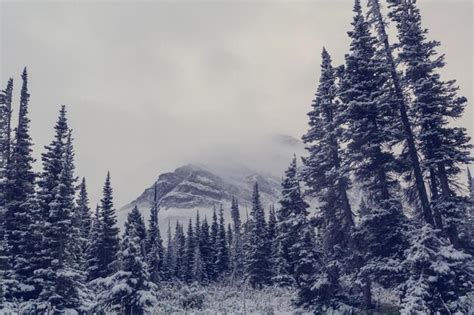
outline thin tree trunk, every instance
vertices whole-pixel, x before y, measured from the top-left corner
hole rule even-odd
[[[347,185],[338,177],[337,188],[342,202],[344,217],[345,225],[349,228],[354,227],[354,222],[352,214],[351,206],[347,194]],[[334,114],[333,109],[335,105],[331,100],[330,104],[331,108],[328,110],[327,115],[330,123],[329,127],[331,136],[332,134],[330,141],[331,145],[334,149],[333,154],[333,161],[335,162],[335,166],[338,171],[341,167],[341,161],[339,155],[339,145],[338,141],[334,135],[334,129],[335,131],[334,122]]]
[[[434,226],[434,221],[425,185],[422,174],[412,129],[407,113],[407,106],[393,57],[380,8],[379,0],[371,0],[374,6],[375,11],[374,11],[380,38],[384,47],[385,54],[390,66],[390,72],[394,86],[396,95],[398,99],[400,115],[404,130],[409,154],[415,178],[416,185],[425,221]]]
[[[363,293],[364,305],[365,310],[369,310],[373,308],[371,289],[371,280],[367,277],[362,281],[364,281],[362,289]]]
[[[443,162],[437,162],[438,171],[438,175],[440,180],[441,188],[443,199],[449,203],[449,199],[453,196],[453,194],[449,186],[449,182],[446,171],[445,166]],[[454,247],[458,248],[460,244],[459,236],[456,225],[448,221],[446,229],[450,241]],[[448,204],[449,207],[453,207],[454,205]]]
[[[431,195],[432,202],[433,201],[435,201],[439,199],[438,185],[436,178],[436,174],[435,170],[431,167],[429,169],[430,176],[429,174],[430,179]],[[441,215],[439,212],[439,210],[436,206],[434,207],[433,208],[434,218],[435,224],[437,229],[443,230],[443,223]]]

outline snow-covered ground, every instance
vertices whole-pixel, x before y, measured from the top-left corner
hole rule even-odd
[[[155,314],[194,314],[198,315],[229,314],[295,314],[295,309],[292,303],[294,291],[288,289],[269,287],[262,290],[255,290],[248,287],[235,287],[219,285],[214,285],[209,287],[204,288],[197,286],[185,286],[180,288],[172,287],[162,289],[159,295],[159,303],[154,310]],[[297,314],[306,314],[300,312]]]

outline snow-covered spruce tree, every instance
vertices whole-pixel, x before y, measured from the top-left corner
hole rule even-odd
[[[48,259],[49,264],[46,269],[42,271],[43,287],[40,297],[42,300],[50,302],[54,309],[60,311],[66,308],[77,309],[81,304],[80,295],[80,291],[83,286],[83,275],[80,271],[80,267],[79,262],[83,261],[79,247],[79,227],[73,224],[73,217],[75,206],[74,200],[75,196],[74,155],[71,132],[68,132],[61,161],[61,170],[58,180],[58,184],[54,189],[54,198],[50,204],[50,208],[44,235],[44,244],[43,253]]]
[[[401,274],[397,267],[407,245],[405,230],[405,218],[402,211],[402,207],[396,196],[398,183],[394,175],[395,167],[395,159],[391,146],[400,141],[398,110],[390,83],[389,69],[382,53],[376,48],[377,40],[370,34],[369,26],[363,16],[360,1],[356,0],[354,8],[355,16],[352,23],[353,29],[349,34],[351,39],[350,52],[345,56],[346,62],[340,92],[343,110],[339,116],[347,126],[343,134],[347,147],[346,158],[356,177],[361,183],[369,198],[368,202],[369,214],[363,217],[355,234],[355,244],[360,254],[359,259],[353,259],[361,280],[364,298],[363,307],[372,308],[370,287],[373,280],[385,286],[397,286],[401,281]]]
[[[217,259],[217,242],[218,238],[219,228],[216,210],[214,206],[212,220],[210,228],[210,247],[211,251],[210,254],[210,258],[212,262],[212,265],[211,274],[209,275],[209,279],[214,281],[217,280],[219,273],[218,275],[216,263]]]
[[[2,232],[3,236],[1,240],[0,238],[0,262],[4,263],[3,264],[1,269],[0,267],[0,310],[3,308],[5,299],[5,294],[4,281],[6,273],[7,261],[6,261],[8,258],[7,253],[8,253],[7,249],[8,245],[6,235]]]
[[[229,270],[231,270],[232,262],[232,253],[231,249],[233,242],[233,232],[231,224],[232,223],[228,223],[227,225],[226,238],[228,250],[229,262]]]
[[[199,246],[199,241],[201,234],[201,222],[199,210],[197,210],[196,213],[195,224],[194,231],[196,243],[196,246]]]
[[[440,76],[439,72],[445,65],[444,56],[438,54],[436,50],[441,44],[436,41],[431,41],[427,39],[428,30],[422,28],[420,12],[414,1],[388,1],[392,3],[390,15],[397,25],[400,50],[399,58],[404,67],[404,80],[413,97],[410,113],[417,130],[416,137],[420,144],[424,158],[423,163],[429,174],[433,207],[441,216],[444,222],[438,219],[437,228],[442,229],[444,225],[451,242],[456,247],[460,246],[458,231],[465,219],[465,199],[457,197],[455,191],[457,178],[461,171],[460,166],[468,164],[474,160],[470,155],[471,144],[465,128],[452,126],[451,122],[456,119],[462,117],[467,101],[465,97],[458,96],[458,88],[455,80],[443,81]]]
[[[279,202],[280,206],[277,213],[278,219],[277,232],[277,248],[276,270],[283,273],[274,275],[274,279],[287,284],[295,283],[298,289],[298,294],[295,302],[297,305],[316,310],[316,306],[324,310],[324,301],[318,300],[317,306],[315,302],[317,297],[313,288],[317,283],[317,277],[319,274],[316,269],[317,265],[317,247],[314,229],[308,219],[308,204],[304,201],[301,193],[300,184],[297,173],[296,155],[286,171],[285,176],[282,182],[282,196]],[[291,280],[287,277],[291,275]]]
[[[229,263],[229,270],[228,268],[229,275],[231,275],[233,263],[233,250],[232,248],[233,244],[233,240],[234,234],[231,223],[229,222],[227,225],[226,235],[226,239],[228,251]]]
[[[63,168],[63,157],[65,150],[66,143],[69,130],[66,114],[66,107],[62,104],[58,118],[54,127],[54,137],[51,143],[45,147],[45,151],[41,156],[43,168],[38,181],[38,197],[43,214],[46,219],[49,216],[52,202],[55,198],[55,193],[59,184],[59,178]]]
[[[276,262],[278,258],[279,242],[277,239],[277,221],[275,208],[273,204],[269,206],[268,224],[267,229],[268,235],[268,239],[270,248],[271,270],[271,278],[273,279],[278,273],[276,269],[277,267]],[[272,280],[273,285],[274,284]]]
[[[341,147],[342,139],[342,122],[339,118],[342,108],[337,97],[338,88],[336,84],[336,74],[331,62],[331,57],[324,47],[322,53],[321,75],[315,99],[312,104],[312,110],[308,113],[310,129],[303,137],[309,155],[303,159],[302,177],[308,187],[308,193],[317,198],[320,203],[321,222],[320,227],[322,231],[324,248],[329,252],[336,247],[347,247],[352,229],[354,225],[351,208],[347,194],[349,186],[348,169],[343,160],[343,151]]]
[[[60,178],[64,168],[64,160],[67,138],[69,130],[67,119],[66,107],[62,104],[54,129],[54,135],[53,139],[49,145],[45,146],[45,151],[41,154],[42,164],[42,171],[38,180],[38,190],[37,197],[39,205],[40,213],[38,218],[37,227],[42,235],[42,239],[38,246],[40,253],[38,263],[36,267],[37,283],[41,283],[41,298],[43,302],[48,302],[53,290],[56,276],[53,266],[58,258],[60,245],[63,252],[65,242],[61,233],[54,224],[57,220],[61,220],[63,215],[67,216],[66,221],[70,223],[70,209],[66,209],[67,214],[62,212],[62,202],[59,190]]]
[[[318,304],[328,307],[335,307],[343,301],[340,283],[340,277],[351,269],[347,264],[348,253],[347,248],[351,248],[351,236],[354,226],[352,212],[347,193],[350,185],[348,165],[343,157],[345,153],[341,146],[343,139],[343,107],[338,97],[338,85],[336,71],[333,67],[330,55],[324,47],[322,53],[321,74],[317,91],[312,106],[313,110],[308,113],[310,130],[303,137],[309,156],[303,158],[302,177],[308,187],[308,194],[317,198],[319,202],[317,218],[316,222],[321,236],[324,255],[321,255],[320,260],[322,267],[320,275],[316,281],[321,284],[321,288],[318,292],[323,294],[318,299]],[[292,174],[289,178],[297,178]],[[291,172],[296,174],[296,168]]]
[[[245,272],[245,280],[254,288],[260,288],[271,283],[271,252],[270,245],[268,241],[267,224],[266,225],[264,210],[260,200],[260,196],[258,187],[258,183],[255,183],[252,198],[252,207],[249,220],[249,229],[245,247],[246,251]]]
[[[414,134],[415,126],[413,126],[408,111],[409,106],[407,98],[404,94],[403,80],[400,75],[393,54],[393,48],[390,44],[386,28],[387,25],[382,13],[379,0],[369,0],[368,3],[369,10],[368,15],[369,23],[375,27],[380,51],[386,63],[393,90],[393,101],[397,103],[400,116],[401,128],[403,127],[403,133],[405,145],[404,153],[401,157],[406,157],[404,166],[398,170],[406,173],[406,179],[411,180],[412,175],[414,178],[414,189],[408,189],[415,192],[415,196],[409,192],[409,201],[416,201],[415,205],[419,205],[425,222],[434,225],[433,211],[429,201],[428,196],[423,177],[422,169],[419,158]],[[436,210],[435,215],[436,220]]]
[[[432,314],[436,313],[443,314],[465,314],[469,312],[466,305],[462,304],[462,299],[466,299],[467,294],[472,293],[473,282],[472,275],[472,256],[454,248],[447,239],[439,235],[439,230],[435,230],[429,225],[425,224],[411,233],[411,245],[406,254],[406,258],[403,264],[409,275],[409,280],[401,287],[404,293],[401,302],[402,307],[401,314]]]
[[[101,222],[101,218],[99,205],[97,205],[94,216],[92,220],[91,228],[89,233],[87,246],[85,256],[86,264],[86,280],[89,281],[95,280],[101,276],[99,269],[100,267],[100,255],[99,251],[100,249],[98,240],[102,229]]]
[[[86,182],[85,178],[83,178],[79,186],[79,190],[78,197],[76,201],[76,207],[74,215],[74,219],[75,225],[79,230],[79,239],[78,241],[80,248],[81,253],[85,256],[86,249],[88,245],[90,232],[91,232],[92,220],[91,211],[89,205],[89,201],[87,189]]]
[[[157,284],[160,280],[164,278],[163,269],[164,252],[163,243],[159,227],[158,218],[158,214],[157,191],[157,187],[155,183],[154,192],[154,199],[152,207],[150,211],[149,225],[145,247],[147,258],[148,267],[149,267],[150,280]]]
[[[331,277],[332,275],[324,269],[321,263],[318,264],[318,257],[321,251],[320,246],[316,240],[314,229],[310,224],[303,224],[299,223],[301,227],[299,240],[294,244],[290,248],[292,258],[294,259],[294,272],[293,277],[298,287],[297,296],[294,302],[298,306],[313,310],[317,314],[327,312],[329,308],[337,309],[340,302],[335,296],[333,292],[335,286]]]
[[[116,225],[116,216],[113,204],[113,192],[110,179],[110,174],[108,171],[103,189],[103,195],[100,204],[100,229],[97,241],[99,260],[99,267],[97,270],[100,277],[104,278],[114,273],[118,268],[117,263],[119,247],[119,229]]]
[[[6,89],[0,92],[0,208],[3,208],[5,205],[4,191],[6,182],[7,174],[7,165],[11,155],[11,121],[12,107],[11,107],[13,87],[13,79],[9,78]],[[0,215],[2,215],[1,211]]]
[[[284,250],[282,258],[286,261],[285,265],[288,265],[288,273],[293,276],[296,262],[290,250],[299,240],[301,235],[300,232],[309,222],[307,219],[308,213],[307,208],[310,206],[304,201],[301,193],[299,181],[297,177],[297,170],[296,157],[294,157],[288,168],[285,172],[285,176],[282,182],[282,198],[279,200],[280,206],[277,212],[278,224],[277,222],[278,236],[277,241]]]
[[[268,222],[268,228],[267,226],[269,241],[272,242],[276,239],[277,235],[277,222],[276,213],[274,205],[271,205],[269,209]]]
[[[162,271],[163,280],[168,282],[172,280],[174,276],[173,272],[175,263],[176,256],[175,255],[175,245],[173,241],[170,222],[168,220],[167,240],[167,244],[165,250],[164,258],[162,266],[163,266],[163,273]]]
[[[231,266],[233,279],[238,280],[242,278],[244,270],[244,253],[243,251],[242,226],[237,198],[232,197],[231,211],[231,215],[234,229],[233,230],[233,239],[231,247],[232,249],[232,262]]]
[[[105,287],[99,296],[100,303],[105,306],[110,306],[113,311],[123,314],[147,314],[156,302],[155,293],[157,289],[155,284],[150,280],[146,260],[142,252],[142,240],[140,234],[142,229],[141,224],[137,219],[138,208],[134,207],[131,213],[129,213],[125,226],[125,231],[122,243],[122,247],[119,254],[120,260],[120,266],[119,270],[105,280]]]
[[[192,274],[194,262],[194,258],[196,243],[195,235],[191,219],[189,220],[186,237],[184,257],[184,280],[189,283],[194,279]]]
[[[195,236],[195,249],[193,257],[193,265],[192,269],[193,271],[193,281],[199,283],[206,283],[208,279],[206,269],[206,260],[208,258],[203,255],[201,250],[204,249],[206,254],[209,252],[208,248],[205,243],[209,238],[209,231],[208,226],[203,226],[208,230],[204,231],[201,222],[199,211],[197,211],[196,215],[196,219],[194,232]]]
[[[230,266],[228,245],[224,221],[224,210],[221,204],[219,211],[219,217],[218,232],[216,242],[216,259],[215,266],[218,276],[218,277],[222,277],[226,276]]]
[[[174,275],[175,279],[183,281],[185,278],[185,259],[186,243],[186,239],[182,225],[178,221],[176,224],[175,235],[174,233],[175,254]]]
[[[274,285],[281,287],[291,287],[295,285],[295,281],[292,275],[289,274],[290,266],[288,262],[285,258],[285,250],[282,245],[281,239],[277,239],[275,243],[276,249],[273,255],[273,271],[274,269],[273,275],[271,281]]]
[[[466,211],[467,213],[467,217],[465,222],[462,227],[460,236],[461,242],[462,247],[466,249],[471,255],[474,255],[474,181],[470,171],[468,167],[467,172],[468,182],[467,180],[468,188],[468,193],[469,203]]]
[[[146,247],[147,232],[143,217],[140,212],[137,206],[135,205],[130,213],[130,221],[131,221],[135,222],[133,223],[135,227],[137,235],[140,240],[140,244],[141,252],[142,256],[146,259],[147,256]],[[127,222],[129,221],[125,222],[125,226],[130,223]]]
[[[13,79],[9,78],[6,89],[0,92],[0,242],[6,241],[5,232],[4,219],[6,208],[5,209],[6,203],[5,192],[7,181],[7,165],[9,162],[11,154],[11,112],[12,114],[11,104],[13,88]],[[7,248],[6,243],[0,249],[0,273],[4,272],[7,268]],[[1,287],[2,295],[4,292],[3,287]],[[4,298],[1,295],[0,298]]]
[[[202,284],[207,282],[206,276],[205,263],[205,262],[200,250],[200,246],[195,246],[195,251],[193,257],[192,276],[192,280],[195,282]]]
[[[35,238],[27,237],[34,229],[34,224],[37,219],[29,201],[35,196],[35,174],[32,169],[33,160],[32,153],[32,140],[29,134],[29,125],[28,110],[30,94],[28,92],[28,75],[25,67],[22,76],[22,85],[19,112],[18,125],[14,132],[15,136],[11,150],[11,154],[6,173],[7,179],[4,192],[5,207],[4,228],[8,243],[8,249],[7,253],[9,257],[8,266],[5,276],[5,292],[8,299],[15,297],[27,300],[37,294],[37,290],[28,281],[33,275],[33,269],[30,263],[32,258],[37,254],[35,250]]]
[[[211,280],[214,275],[214,262],[212,252],[213,254],[213,250],[211,247],[210,238],[209,225],[206,216],[201,224],[199,242],[200,252],[201,256],[204,261],[205,275],[205,282]]]

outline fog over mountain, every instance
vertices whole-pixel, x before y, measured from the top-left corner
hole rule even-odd
[[[215,150],[202,155],[201,157],[173,170],[159,174],[154,183],[144,183],[144,191],[118,211],[118,217],[119,225],[125,221],[127,213],[136,205],[142,214],[147,218],[154,198],[156,185],[157,199],[160,209],[159,215],[161,229],[167,228],[168,223],[173,224],[178,220],[183,221],[194,218],[198,210],[203,217],[212,215],[212,209],[221,205],[226,208],[225,215],[229,216],[228,208],[233,195],[238,199],[242,216],[246,217],[246,210],[250,208],[253,183],[258,182],[263,204],[266,208],[277,202],[280,197],[280,182],[285,170],[294,154],[300,157],[304,152],[304,146],[302,142],[293,137],[285,135],[269,135],[258,141],[249,141],[246,146],[223,146]]]
[[[134,198],[160,174],[171,171],[180,166],[211,158],[218,161],[235,154],[235,159],[252,151],[266,149],[265,134],[282,133],[299,138],[307,129],[307,115],[319,78],[320,52],[324,45],[331,54],[336,65],[342,64],[350,40],[345,34],[351,27],[353,1],[319,1],[0,1],[0,81],[4,84],[11,75],[18,87],[23,66],[29,67],[30,79],[32,132],[38,169],[43,146],[50,142],[54,133],[52,129],[60,104],[66,104],[74,133],[78,176],[86,176],[92,204],[98,202],[107,170],[111,171],[115,205],[120,207]],[[430,38],[442,41],[441,53],[446,53],[447,66],[443,70],[446,79],[457,78],[463,94],[472,100],[472,45],[458,38],[472,39],[473,29],[472,1],[461,0],[445,1],[418,1],[424,17],[424,27],[430,28]],[[467,106],[465,117],[459,123],[468,127],[471,137],[474,106]],[[272,162],[263,160],[262,164],[250,166],[259,170]],[[14,92],[15,106],[19,96],[17,87]]]

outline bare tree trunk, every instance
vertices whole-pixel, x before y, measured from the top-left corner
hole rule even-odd
[[[363,293],[364,304],[364,308],[365,310],[369,310],[373,308],[371,289],[371,280],[367,277],[365,277],[363,281],[364,281],[362,289]]]
[[[444,200],[448,201],[448,207],[454,207],[449,203],[449,199],[454,196],[449,186],[449,182],[444,163],[439,161],[437,165],[438,169],[438,174],[440,181],[441,186],[442,196]],[[451,242],[454,247],[459,248],[460,244],[459,235],[458,236],[457,226],[451,222],[447,222],[446,231]]]
[[[390,73],[398,100],[400,115],[404,130],[406,143],[408,147],[408,151],[415,179],[417,190],[425,221],[434,226],[434,220],[422,174],[412,129],[407,113],[407,106],[394,60],[389,42],[380,8],[379,0],[371,0],[373,5],[375,18],[380,39],[383,45],[387,60],[390,66]]]
[[[435,201],[439,199],[438,182],[437,184],[436,173],[432,166],[429,169],[430,176],[429,174],[430,179],[431,195],[432,201]],[[437,229],[443,230],[443,223],[441,215],[438,208],[436,206],[434,207],[433,208],[434,218],[435,224]]]

